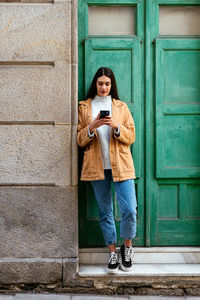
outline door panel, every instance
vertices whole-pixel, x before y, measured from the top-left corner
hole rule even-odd
[[[200,40],[195,40],[157,39],[156,42],[156,166],[157,192],[154,206],[155,210],[152,216],[152,223],[154,213],[155,220],[155,236],[154,240],[156,245],[198,245],[200,242],[200,194],[199,181],[194,179],[199,177],[200,173],[200,89],[199,81],[200,73]]]
[[[141,101],[140,103],[141,95],[141,66],[140,43],[139,39],[109,39],[109,40],[97,38],[85,39],[85,90],[87,91],[94,75],[96,71],[99,67],[106,66],[112,69],[115,75],[118,86],[119,95],[120,99],[126,102],[134,118],[135,124],[137,128],[137,139],[131,149],[133,157],[139,157],[141,150]],[[134,161],[137,179],[140,177],[141,160],[138,159]]]
[[[200,176],[200,129],[200,87],[199,83],[200,73],[200,40],[158,40],[156,42],[156,159],[156,178],[183,178],[196,177]]]
[[[141,169],[141,147],[141,94],[141,55],[140,40],[136,38],[134,39],[119,39],[115,38],[111,39],[93,38],[87,38],[85,41],[85,91],[87,91],[95,73],[99,67],[104,66],[111,68],[115,75],[121,100],[126,102],[134,118],[136,129],[136,142],[131,146],[131,150],[135,166],[137,179],[136,184],[136,191],[137,197],[141,197],[139,190],[141,190],[139,181]],[[81,189],[83,193],[81,196],[81,223],[80,227],[81,233],[81,238],[80,242],[83,247],[86,243],[89,246],[97,246],[105,244],[98,224],[98,210],[93,192],[89,183],[82,185]],[[134,241],[135,245],[144,245],[144,237],[143,206],[142,201],[138,201],[138,229],[138,234]],[[114,201],[114,207],[116,226],[119,238],[120,224],[119,226],[121,214],[113,188],[112,192]],[[96,237],[94,240],[94,231]],[[120,238],[118,243],[121,243]],[[85,232],[83,231],[87,228]]]

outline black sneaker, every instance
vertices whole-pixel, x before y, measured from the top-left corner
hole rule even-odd
[[[130,247],[125,247],[123,244],[120,249],[120,267],[122,270],[127,272],[131,270],[132,268],[132,263],[133,255],[134,255],[132,246]]]
[[[107,268],[106,269],[108,273],[110,273],[114,274],[118,272],[119,262],[119,260],[118,253],[114,252],[111,252],[110,255],[110,257]]]

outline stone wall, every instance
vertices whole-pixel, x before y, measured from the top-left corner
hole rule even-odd
[[[74,277],[76,273],[78,250],[77,157],[76,132],[77,122],[77,74],[78,70],[77,41],[77,0],[29,0],[17,1],[1,0],[0,5],[0,138],[1,142],[0,161],[0,284],[36,283],[47,284],[53,282],[62,282],[64,273],[66,282]]]
[[[57,281],[48,284],[42,283],[38,284],[35,282],[1,285],[0,283],[0,293],[12,294],[14,293],[31,292],[35,293],[60,294],[72,293],[79,294],[118,295],[153,295],[157,297],[160,296],[200,296],[200,287],[199,276],[151,276],[122,276],[110,275],[90,277],[74,277],[75,272],[74,268],[76,264],[72,259],[68,259],[63,278],[64,278],[64,283],[57,278]],[[70,270],[73,270],[73,277],[70,282],[69,278],[70,274],[69,275]],[[34,264],[36,273],[38,265]],[[43,277],[43,283],[45,280],[45,274]],[[71,263],[71,268],[69,268],[69,263]]]

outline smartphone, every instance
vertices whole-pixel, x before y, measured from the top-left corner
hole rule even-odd
[[[108,110],[100,110],[100,119],[110,115],[110,111]]]

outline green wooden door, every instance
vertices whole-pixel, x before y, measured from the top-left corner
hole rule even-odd
[[[152,215],[152,244],[169,245],[197,245],[200,241],[200,187],[198,178],[200,177],[200,69],[200,40],[184,39],[161,39],[157,38],[155,44],[156,63],[155,67],[156,73],[155,103],[156,117],[155,124],[156,146],[156,173],[157,187],[155,190],[155,199],[154,210],[157,214]]]
[[[131,150],[133,157],[140,157],[141,153],[141,72],[141,49],[140,40],[137,38],[132,39],[127,38],[121,39],[114,38],[110,39],[96,38],[88,38],[84,41],[85,59],[85,90],[88,90],[93,77],[96,71],[99,67],[104,66],[111,68],[115,74],[118,85],[120,97],[122,99],[126,102],[134,118],[135,123],[138,129],[137,140],[134,145],[131,146]],[[81,230],[80,239],[81,246],[89,245],[94,246],[99,246],[104,244],[102,235],[98,223],[98,211],[91,185],[83,183],[81,188],[80,213]],[[144,225],[143,218],[144,218],[142,201],[138,201],[138,211],[141,212],[142,218],[138,218],[138,234],[135,240],[135,242],[139,245],[144,243]],[[135,167],[137,175],[136,188],[137,195],[142,194],[137,191],[140,189],[139,179],[141,175],[141,160],[135,159]],[[119,227],[120,213],[116,197],[113,189],[114,208],[117,231],[119,232]]]
[[[200,5],[200,1],[158,0],[146,1],[140,0],[80,0],[79,5],[79,100],[83,100],[88,88],[97,68],[104,66],[110,67],[114,71],[119,89],[119,98],[127,103],[135,121],[136,129],[136,141],[131,149],[136,169],[136,187],[138,206],[138,219],[137,236],[134,242],[135,246],[196,245],[200,245],[200,83],[200,36],[190,37],[159,36],[159,9],[161,5]],[[135,9],[135,34],[131,36],[89,36],[88,31],[88,5],[133,5]],[[79,182],[79,235],[80,247],[104,246],[103,237],[98,222],[98,212],[93,192],[89,183]],[[115,218],[118,232],[119,228],[120,214],[115,195],[113,190]],[[82,153],[80,149],[80,168]]]

